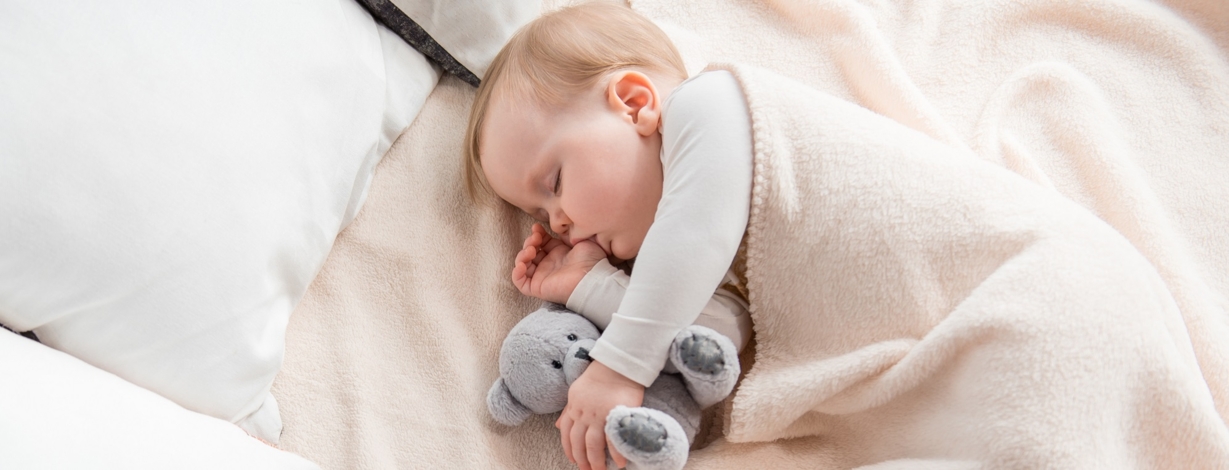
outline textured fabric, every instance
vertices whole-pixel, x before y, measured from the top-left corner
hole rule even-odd
[[[1115,229],[1072,201],[1003,168],[862,108],[769,72],[733,66],[746,93],[755,131],[755,183],[747,244],[747,282],[757,343],[755,364],[737,390],[729,417],[728,440],[745,442],[814,435],[845,444],[841,459],[857,466],[902,459],[971,460],[989,467],[1066,468],[1151,466],[1192,468],[1212,462],[1229,463],[1229,433],[1212,400],[1229,384],[1205,381],[1197,357],[1224,353],[1193,348],[1181,312],[1154,266]]]
[[[667,29],[691,70],[701,70],[708,61],[723,60],[762,66],[864,107],[956,147],[964,147],[1086,207],[1119,231],[1156,267],[1179,306],[1208,383],[1224,383],[1229,370],[1216,345],[1229,320],[1229,240],[1222,236],[1229,226],[1229,161],[1223,157],[1229,138],[1229,92],[1229,3],[1187,0],[1153,2],[1091,1],[880,2],[875,4],[838,0],[817,2],[779,1],[756,3],[718,0],[704,4],[637,0],[631,6]],[[716,445],[711,456],[703,451],[692,454],[693,466],[717,468],[830,461],[836,443],[820,438],[767,445]],[[1229,400],[1220,392],[1214,394],[1222,418],[1229,409]]]

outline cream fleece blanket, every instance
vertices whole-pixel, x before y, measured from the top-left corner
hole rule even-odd
[[[908,469],[924,458],[931,465],[1039,468],[1195,468],[1213,461],[1229,465],[1229,431],[1216,410],[1210,390],[1225,390],[1224,384],[1205,382],[1196,355],[1219,359],[1224,350],[1194,351],[1179,310],[1154,267],[1113,228],[1070,200],[1005,169],[862,108],[770,72],[731,65],[746,94],[754,129],[755,177],[747,240],[746,276],[757,343],[755,361],[733,398],[727,437],[730,441],[762,441],[816,435],[845,446],[834,454],[847,466],[894,463]]]
[[[1229,4],[1215,0],[1156,3],[1072,0],[898,1],[685,2],[636,0],[631,6],[665,27],[696,71],[710,61],[740,62],[767,68],[869,110],[950,146],[1006,168],[1090,210],[1126,239],[1153,269],[1184,323],[1164,330],[1174,344],[1162,365],[1196,364],[1217,419],[1198,424],[1202,436],[1222,432],[1227,408],[1225,342],[1229,321],[1229,183]],[[281,447],[304,455],[327,468],[568,468],[549,418],[537,418],[516,430],[499,426],[486,417],[484,394],[496,375],[495,354],[505,332],[535,303],[518,295],[507,281],[513,253],[525,233],[527,220],[502,209],[472,207],[463,197],[459,143],[473,90],[452,78],[442,81],[416,121],[381,163],[363,212],[345,232],[289,324],[285,368],[274,385],[286,425]],[[785,416],[738,416],[738,397],[728,409],[728,435],[691,454],[691,468],[842,468],[897,457],[864,441],[834,438],[804,406],[789,407]],[[874,395],[875,401],[848,400],[819,410],[828,416],[859,409],[890,410],[900,395]],[[1135,404],[1135,421],[1193,415]],[[870,392],[890,378],[891,368],[873,380],[840,386]],[[1221,450],[1212,439],[1192,439],[1191,455]],[[951,461],[904,461],[908,468],[950,467]],[[1119,440],[1118,456],[1155,443]],[[1037,422],[1068,419],[1057,409],[1040,409]],[[1122,430],[1122,420],[1096,419],[1086,425]],[[932,426],[960,418],[934,408]],[[902,352],[888,348],[871,359],[894,365],[882,357]],[[779,434],[819,434],[758,442]],[[904,458],[951,457],[899,452]],[[991,374],[978,387],[999,387]],[[943,281],[944,272],[916,278]],[[1165,467],[1165,462],[1136,462],[1140,466]],[[1116,467],[1122,461],[1103,461],[1094,466]],[[1178,329],[1190,338],[1184,349]],[[1122,364],[1140,358],[1125,353]],[[1116,389],[1137,391],[1129,382]],[[1027,467],[1024,459],[1005,466]]]

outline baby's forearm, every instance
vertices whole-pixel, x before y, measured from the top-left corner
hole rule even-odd
[[[609,325],[627,290],[630,276],[606,261],[601,261],[586,274],[568,298],[565,304],[568,308],[584,316],[603,330]],[[741,351],[750,335],[750,322],[745,303],[723,289],[718,289],[701,311],[694,323],[711,328],[730,338]]]

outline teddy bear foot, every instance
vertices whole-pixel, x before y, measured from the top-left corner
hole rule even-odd
[[[682,376],[688,389],[698,404],[703,408],[719,402],[729,395],[737,380],[740,369],[736,348],[729,338],[711,329],[693,324],[681,331],[676,337],[671,346],[669,359]]]
[[[676,420],[661,411],[647,408],[632,408],[617,406],[608,415],[605,428],[605,432],[613,447],[628,460],[628,469],[651,470],[673,470],[682,469],[688,457],[689,443],[683,429]]]

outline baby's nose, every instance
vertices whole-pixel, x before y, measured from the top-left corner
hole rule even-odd
[[[567,224],[557,223],[552,225],[552,229],[559,238],[564,241],[571,245],[571,240],[568,234],[570,228]]]
[[[569,240],[566,235],[571,226],[570,221],[562,211],[554,211],[550,217],[550,225],[552,230],[565,241]]]

